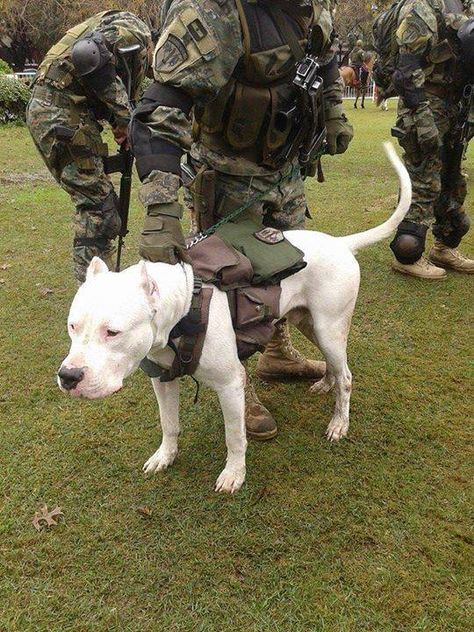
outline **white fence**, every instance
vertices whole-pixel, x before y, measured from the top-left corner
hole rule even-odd
[[[351,87],[347,87],[345,88],[344,97],[346,99],[355,99],[357,95],[356,93],[356,89]],[[368,98],[373,98],[374,90],[375,85],[373,81],[368,85],[366,96]]]

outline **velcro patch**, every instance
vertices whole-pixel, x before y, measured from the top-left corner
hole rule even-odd
[[[157,72],[162,72],[169,73],[179,66],[188,59],[188,54],[185,46],[175,35],[170,34],[164,44],[156,51],[154,67]]]
[[[187,26],[188,30],[191,36],[195,42],[199,42],[205,38],[208,33],[206,29],[200,20],[197,19]]]
[[[272,245],[280,243],[284,241],[284,237],[283,232],[279,230],[271,227],[267,227],[253,234],[259,240],[264,243]]]

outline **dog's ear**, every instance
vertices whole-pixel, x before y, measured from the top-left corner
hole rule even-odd
[[[139,274],[140,284],[146,295],[151,301],[158,297],[158,293],[159,294],[157,285],[153,279],[149,275],[147,271],[145,262],[143,260],[138,263],[138,270]]]
[[[98,274],[101,274],[109,271],[107,264],[97,256],[94,256],[89,265],[86,276],[86,280],[90,280]]]

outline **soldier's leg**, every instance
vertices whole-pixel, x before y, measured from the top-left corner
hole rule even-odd
[[[27,112],[27,124],[36,146],[50,172],[56,180],[70,195],[76,207],[75,224],[75,236],[73,249],[74,269],[76,279],[82,283],[89,263],[93,256],[100,256],[112,268],[114,249],[112,240],[118,233],[120,223],[118,218],[117,199],[111,182],[104,172],[102,159],[98,154],[98,149],[102,146],[99,125],[88,117],[85,111],[56,107],[47,91],[43,90],[38,97],[35,90]]]
[[[295,349],[291,341],[287,319],[281,319],[276,325],[275,334],[258,360],[257,369],[257,375],[265,381],[318,380],[324,376],[326,367],[324,362],[318,362],[306,359],[300,352]],[[280,230],[304,229],[307,206],[303,180],[298,173],[274,191],[264,205],[264,224]]]
[[[441,179],[442,185],[441,194],[435,206],[435,223],[433,227],[435,242],[429,256],[431,262],[443,268],[450,268],[463,273],[474,274],[474,260],[463,256],[457,249],[463,237],[469,231],[470,220],[463,206],[467,195],[467,183],[462,171],[461,149],[455,130],[457,111],[453,108],[450,125],[443,138]]]
[[[398,140],[404,152],[403,160],[410,176],[413,192],[411,206],[404,220],[399,226],[396,234],[390,246],[396,258],[391,267],[396,271],[412,276],[428,279],[441,279],[446,276],[444,271],[429,263],[423,256],[425,248],[426,234],[433,221],[435,204],[441,191],[441,181],[440,177],[441,161],[438,150],[434,149],[430,152],[424,151],[420,145],[418,133],[412,116],[409,110],[400,106],[397,127],[404,135]]]
[[[76,279],[80,282],[84,281],[88,265],[94,256],[98,256],[106,262],[109,268],[114,269],[115,246],[113,241],[119,233],[120,225],[118,198],[110,181],[103,171],[102,159],[97,156],[90,157],[95,167],[86,169],[75,162],[69,165],[62,171],[60,181],[62,186],[70,195],[76,207],[73,223],[74,230],[73,253],[74,272]]]

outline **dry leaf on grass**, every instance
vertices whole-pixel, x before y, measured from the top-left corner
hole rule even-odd
[[[141,506],[136,508],[137,513],[138,513],[145,518],[151,518],[153,511],[150,507],[146,506]]]
[[[55,507],[50,511],[45,503],[39,509],[35,514],[32,523],[36,530],[40,531],[44,528],[49,528],[58,524],[57,520],[59,517],[64,515],[60,507]]]
[[[43,296],[47,296],[54,293],[54,292],[52,289],[48,288],[41,288],[40,293]]]
[[[4,271],[10,268],[11,268],[11,264],[3,264],[1,265],[0,266],[0,270]]]

